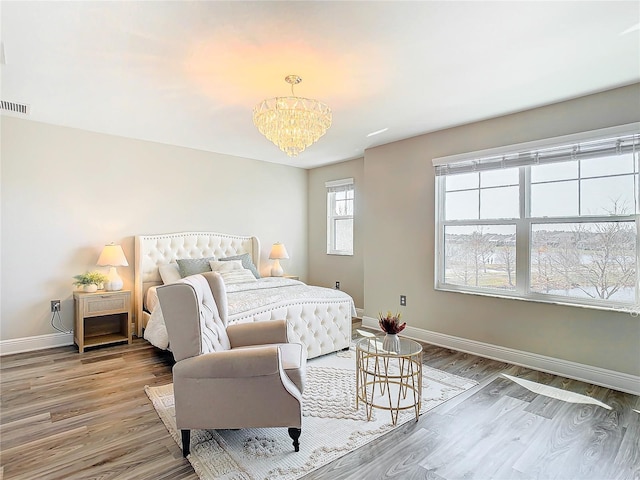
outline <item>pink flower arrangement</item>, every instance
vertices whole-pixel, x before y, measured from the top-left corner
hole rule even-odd
[[[385,317],[381,312],[379,315],[379,326],[385,333],[390,334],[397,334],[404,330],[406,326],[406,322],[400,323],[401,313],[392,314],[391,311],[388,311]]]

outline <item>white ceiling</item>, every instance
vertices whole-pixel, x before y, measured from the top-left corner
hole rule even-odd
[[[451,1],[397,2],[362,1],[352,2],[247,2],[183,1],[63,2],[1,1],[1,37],[6,59],[1,71],[1,100],[30,104],[31,120],[308,168],[362,156],[366,148],[433,131],[536,107],[640,81],[640,1],[465,2]],[[290,88],[283,78],[292,72],[304,78],[294,93],[323,101],[333,108],[333,125],[324,137],[292,160],[259,133],[252,123],[252,108],[264,98],[289,95]],[[367,138],[369,133],[387,128],[386,132]]]

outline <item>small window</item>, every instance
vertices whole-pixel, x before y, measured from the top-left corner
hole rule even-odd
[[[326,182],[327,194],[327,253],[338,255],[353,255],[354,207],[354,185],[353,178]]]

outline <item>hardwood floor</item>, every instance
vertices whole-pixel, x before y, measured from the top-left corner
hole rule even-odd
[[[422,415],[417,423],[411,422],[389,434],[307,475],[305,479],[509,479],[640,480],[640,397],[425,344],[424,364],[478,381],[481,385]],[[80,355],[74,346],[1,357],[0,362],[0,479],[198,479],[158,417],[142,387],[171,383],[172,357],[138,338],[134,344],[91,349]],[[504,377],[503,373],[591,397],[610,406],[611,410],[591,404],[573,403],[537,394]]]

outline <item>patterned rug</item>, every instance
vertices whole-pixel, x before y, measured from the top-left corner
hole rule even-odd
[[[363,404],[355,409],[355,355],[352,350],[309,360],[307,368],[307,376],[303,401],[303,423],[299,452],[294,452],[286,428],[275,428],[232,430],[193,430],[191,434],[191,453],[188,458],[200,480],[254,480],[265,479],[294,480],[366,444],[411,420],[415,421],[415,414],[412,410],[401,413],[396,426],[391,425],[390,412],[373,408],[373,418],[368,422]],[[423,398],[420,414],[426,412],[474,386],[477,382],[423,366]],[[173,384],[157,387],[145,387],[146,392],[163,422],[176,442],[181,445],[180,435],[175,426]]]

